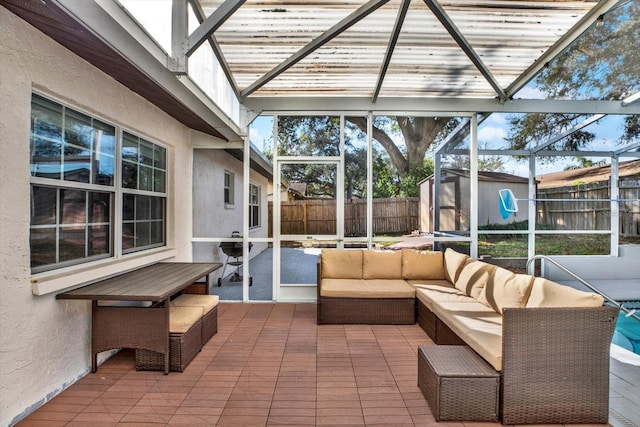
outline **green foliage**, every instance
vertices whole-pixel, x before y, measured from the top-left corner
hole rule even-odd
[[[553,61],[543,68],[537,77],[537,87],[551,99],[584,99],[619,100],[640,90],[640,44],[640,2],[634,1],[621,5],[605,15],[601,25],[594,25]],[[538,113],[510,117],[511,130],[508,140],[512,149],[523,149],[530,148],[556,134],[573,126],[584,119],[585,115],[571,114],[552,114]],[[582,130],[574,133],[555,144],[554,148],[560,150],[578,150],[594,139],[595,134]],[[625,127],[623,136],[619,142],[628,142],[640,137],[640,118],[636,116],[625,117]],[[547,158],[546,161],[552,161],[558,158]]]

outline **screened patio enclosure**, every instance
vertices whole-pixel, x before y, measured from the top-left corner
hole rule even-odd
[[[193,151],[193,259],[225,261],[215,248],[225,241],[243,243],[242,300],[252,300],[252,261],[263,249],[272,250],[272,300],[312,300],[315,296],[314,282],[299,283],[282,276],[283,265],[288,263],[284,249],[308,250],[329,247],[455,247],[474,256],[506,256],[492,248],[505,240],[516,243],[506,251],[523,259],[546,250],[549,237],[589,236],[598,242],[598,253],[617,256],[619,244],[637,243],[622,214],[638,217],[638,193],[620,187],[620,164],[640,159],[640,67],[638,53],[640,6],[637,1],[490,1],[484,2],[420,0],[286,1],[196,0],[111,0],[84,2],[57,0],[40,6],[17,0],[5,0],[1,3],[95,65],[191,128]],[[537,176],[551,171],[603,163],[610,166],[607,190],[595,200],[538,201]],[[480,203],[499,205],[500,182],[490,193],[480,192],[478,173],[487,169],[528,179],[527,196],[517,195],[517,211],[498,223],[478,216]],[[557,210],[556,202],[575,215],[599,215],[597,221],[576,226],[542,221],[540,209]],[[430,176],[436,177],[429,201],[421,198],[419,183]],[[290,228],[289,214],[299,207],[306,212],[300,228]],[[419,216],[430,215],[434,230],[420,230]],[[463,177],[456,182],[442,179],[450,170]],[[201,200],[210,200],[209,206],[197,206]],[[235,230],[243,237],[230,237]]]

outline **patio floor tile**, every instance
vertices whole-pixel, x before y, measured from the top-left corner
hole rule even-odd
[[[417,385],[417,346],[432,343],[418,325],[387,326],[383,325],[316,325],[315,304],[248,304],[220,303],[219,308],[219,330],[182,374],[135,370],[135,356],[132,350],[123,350],[100,366],[97,373],[87,375],[23,420],[18,427],[91,426],[266,426],[358,426],[499,427],[499,423],[437,422]],[[617,410],[636,410],[634,397],[622,398],[628,389],[633,396],[637,386],[613,378],[612,384],[619,386],[620,392],[611,392]]]

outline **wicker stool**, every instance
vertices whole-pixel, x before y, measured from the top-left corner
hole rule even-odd
[[[217,318],[219,297],[215,295],[182,294],[171,302],[171,306],[182,307],[200,307],[202,310],[202,347],[206,344],[210,338],[214,336],[217,332]]]
[[[202,309],[198,307],[170,307],[169,358],[169,367],[171,371],[183,372],[186,367],[193,359],[202,348]],[[140,349],[136,349],[136,370],[164,370],[164,360],[161,353]]]
[[[466,346],[432,346],[419,346],[418,357],[418,385],[425,396],[434,414],[436,421],[446,420],[453,421],[497,421],[498,413],[499,374],[471,349]]]

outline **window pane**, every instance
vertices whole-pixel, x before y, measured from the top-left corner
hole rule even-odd
[[[137,222],[135,226],[135,234],[136,232],[135,241],[135,246],[138,247],[146,246],[150,244],[150,226],[149,222]]]
[[[137,221],[144,220],[150,220],[150,198],[145,196],[136,196],[136,213],[135,218]]]
[[[93,141],[93,132],[92,121],[90,117],[68,108],[67,107],[65,117],[65,135],[64,139],[66,145],[73,145],[82,149],[91,149]]]
[[[153,169],[149,167],[143,166],[139,166],[139,173],[140,171],[139,178],[138,189],[152,191],[153,189]]]
[[[151,205],[151,219],[155,219],[156,220],[160,219],[164,219],[164,198],[156,197],[150,197]]]
[[[31,174],[34,176],[53,179],[60,179],[61,167],[61,149],[62,145],[60,141],[55,141],[37,136],[32,136],[31,141]]]
[[[31,229],[30,238],[31,260],[31,266],[32,268],[56,263],[56,228],[52,227],[50,228],[45,228]]]
[[[137,163],[139,159],[138,156],[138,138],[130,134],[123,132],[122,155],[122,160],[129,160],[133,162]]]
[[[57,190],[53,188],[33,186],[31,190],[31,225],[56,224]]]
[[[154,170],[154,186],[153,190],[156,192],[160,192],[164,193],[166,191],[165,186],[165,176],[166,176],[165,172],[158,170]]]
[[[127,221],[134,220],[135,216],[135,196],[130,194],[123,194],[123,220]]]
[[[89,183],[91,166],[91,156],[92,152],[90,148],[85,148],[73,145],[64,144],[64,159],[63,164],[64,180],[71,181]]]
[[[109,222],[110,218],[110,213],[111,197],[109,193],[89,192],[89,223]]]
[[[153,153],[154,155],[153,144],[140,140],[140,163],[147,165],[153,165]]]
[[[82,224],[86,223],[86,192],[81,190],[70,190],[60,189],[60,224]]]
[[[137,179],[137,173],[138,165],[129,162],[123,161],[122,164],[122,186],[125,188],[129,188],[136,189],[138,180]]]
[[[88,256],[102,255],[111,253],[111,243],[110,227],[107,225],[94,225],[89,227],[88,252]]]
[[[80,227],[65,227],[60,229],[59,246],[60,249],[59,262],[85,258],[85,226]]]
[[[38,135],[56,141],[62,142],[62,106],[37,95],[33,93],[32,98],[31,127],[32,134]]]
[[[164,221],[155,221],[151,223],[150,244],[159,244],[164,243]]]
[[[94,119],[95,135],[95,147],[94,147],[96,162],[94,173],[93,182],[97,184],[110,186],[114,185],[115,167],[115,128],[111,126],[98,121]]]
[[[135,237],[134,232],[134,223],[124,223],[122,229],[122,247],[123,251],[129,250],[134,248]]]
[[[166,151],[167,150],[162,147],[156,145],[154,148],[154,161],[153,165],[157,168],[161,169],[166,170]]]

